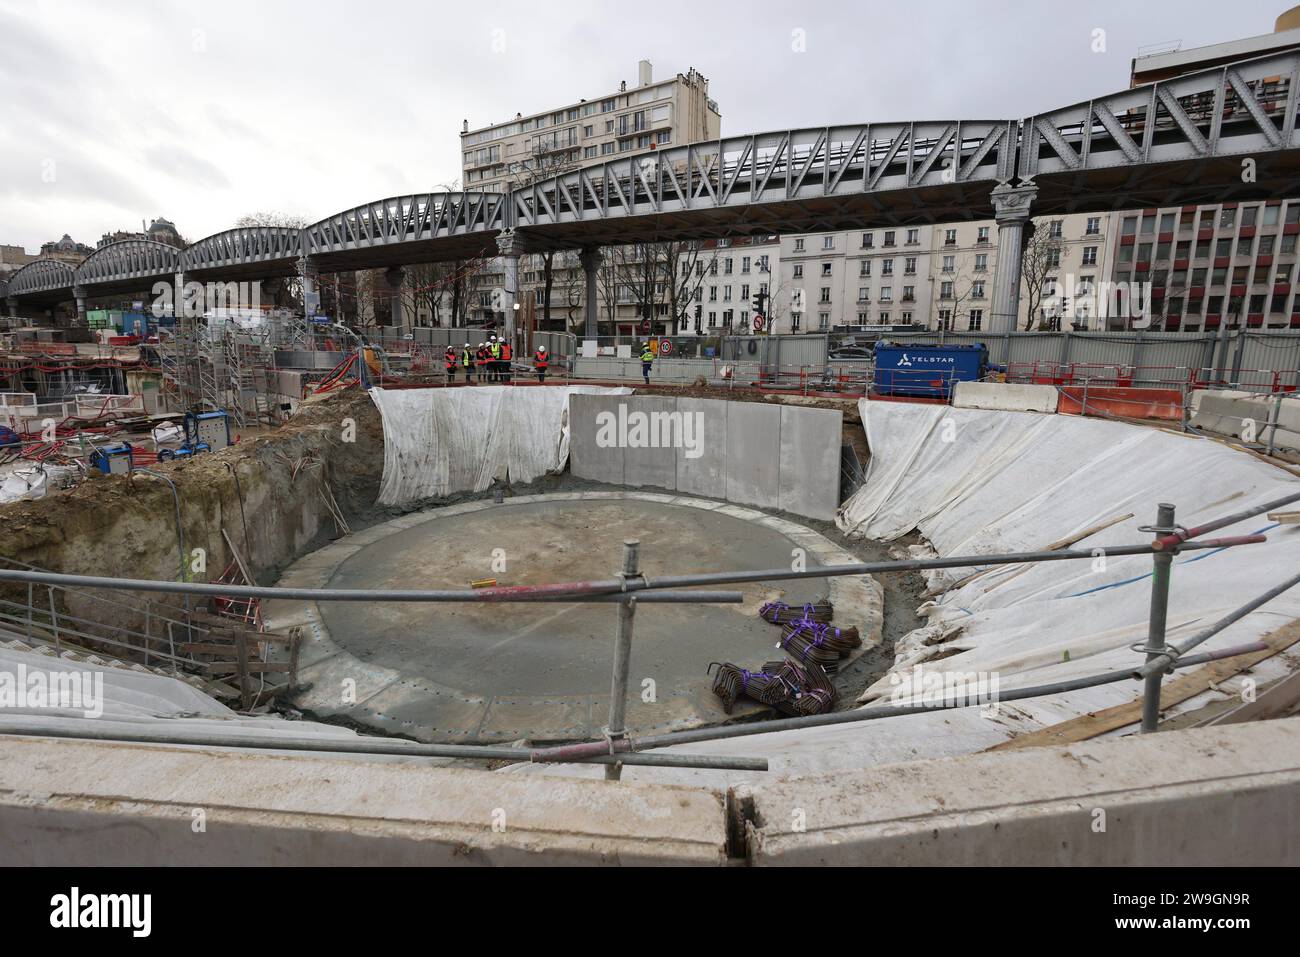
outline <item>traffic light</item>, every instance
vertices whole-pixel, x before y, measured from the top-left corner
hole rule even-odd
[[[701,332],[702,313],[702,305],[696,304],[694,308],[694,317],[695,321],[694,324],[695,332],[697,333]]]
[[[765,307],[768,299],[768,293],[760,290],[755,296],[753,302],[753,310],[756,315],[765,316],[767,311]]]

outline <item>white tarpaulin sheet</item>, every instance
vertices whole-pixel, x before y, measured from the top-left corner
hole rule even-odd
[[[1300,491],[1300,478],[1217,442],[1156,429],[1068,416],[953,409],[941,406],[863,401],[859,406],[871,454],[865,484],[841,509],[840,526],[850,535],[891,540],[918,529],[941,556],[1040,550],[1132,512],[1133,516],[1083,538],[1073,548],[1142,543],[1153,538],[1137,526],[1154,524],[1158,502],[1174,503],[1179,523],[1188,527]],[[1000,691],[1131,667],[1143,660],[1131,647],[1147,638],[1152,558],[1099,556],[1091,560],[1003,566],[945,571],[929,579],[943,591],[928,608],[928,624],[897,641],[895,669],[867,693],[880,703],[910,700],[919,662],[925,676],[995,675]],[[1074,692],[1005,703],[992,713],[976,707],[676,746],[671,752],[769,757],[771,774],[808,773],[972,752],[1076,716],[1129,702],[1141,695],[1138,682],[1128,681]],[[1168,639],[1179,642],[1293,574],[1300,565],[1300,526],[1278,526],[1262,515],[1214,533],[1215,537],[1265,531],[1270,541],[1228,550],[1183,552],[1173,562]],[[1300,588],[1270,602],[1197,649],[1210,650],[1252,641],[1300,617]],[[758,773],[625,767],[624,779],[720,785],[761,777]],[[1255,666],[1251,675],[1260,685],[1288,672],[1287,659],[1277,656]],[[1215,694],[1209,691],[1165,712],[1199,708]],[[577,767],[540,772],[599,776],[600,769]]]
[[[1299,491],[1300,481],[1282,470],[1211,440],[1113,422],[1073,417],[949,409],[945,407],[862,402],[860,407],[872,456],[865,485],[841,508],[840,527],[853,535],[890,541],[916,528],[941,556],[1041,550],[1100,525],[1109,525],[1070,546],[1084,551],[1151,540],[1138,526],[1154,524],[1159,502],[1177,505],[1176,521],[1187,527]],[[1113,557],[1100,553],[1093,560],[947,570],[930,576],[932,589],[949,588],[927,609],[929,624],[898,641],[896,669],[905,679],[912,664],[945,655],[930,667],[957,672],[997,672],[1003,689],[1129,666],[1139,657],[1129,647],[1146,637],[1149,610],[1151,557]],[[1276,525],[1262,515],[1215,533],[1219,536],[1267,531],[1270,542],[1229,550],[1184,552],[1173,563],[1168,638],[1178,642],[1300,568],[1300,527]],[[1204,650],[1257,637],[1300,615],[1300,592],[1283,595],[1206,646]],[[899,687],[898,677],[885,676],[871,696],[888,695]]]
[[[381,414],[384,433],[384,467],[378,502],[384,505],[401,505],[460,492],[485,490],[496,480],[526,483],[566,467],[569,451],[568,395],[573,394],[630,394],[631,389],[588,386],[517,388],[504,385],[449,389],[369,390]]]

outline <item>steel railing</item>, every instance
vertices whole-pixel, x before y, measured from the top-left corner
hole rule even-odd
[[[681,590],[747,582],[813,579],[962,567],[985,568],[1007,564],[1096,559],[1099,552],[1108,556],[1153,556],[1152,595],[1146,642],[1132,648],[1147,657],[1141,666],[1000,693],[997,700],[1014,700],[1136,679],[1144,681],[1143,731],[1155,730],[1159,715],[1160,679],[1174,668],[1267,649],[1261,642],[1194,657],[1185,653],[1300,582],[1300,574],[1287,579],[1195,635],[1181,646],[1165,643],[1165,628],[1173,557],[1182,551],[1227,549],[1268,541],[1262,533],[1203,540],[1202,535],[1299,501],[1300,492],[1238,511],[1190,529],[1177,525],[1173,505],[1161,504],[1155,524],[1141,529],[1156,536],[1151,542],[1130,545],[848,564],[793,570],[788,567],[649,577],[638,570],[639,542],[625,541],[623,567],[616,578],[582,582],[444,590],[380,590],[292,588],[206,584],[67,575],[21,569],[0,569],[0,581],[52,586],[219,596],[238,599],[269,598],[341,601],[464,602],[610,602],[619,605],[612,676],[609,724],[602,740],[545,748],[483,748],[461,745],[416,745],[405,742],[319,742],[278,739],[257,745],[229,735],[221,739],[222,746],[273,747],[280,749],[505,759],[539,762],[593,762],[607,764],[607,777],[618,778],[621,764],[767,770],[765,759],[690,755],[648,755],[637,752],[675,745],[800,728],[862,721],[926,711],[988,704],[987,699],[931,701],[634,737],[624,727],[629,662],[636,608],[639,603],[740,603],[742,593]],[[41,732],[70,737],[214,744],[213,736],[53,728]],[[0,726],[0,733],[34,733],[27,728]]]

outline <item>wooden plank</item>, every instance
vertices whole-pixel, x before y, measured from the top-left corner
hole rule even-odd
[[[1194,671],[1163,683],[1161,698],[1162,710],[1194,697],[1215,685],[1300,642],[1300,620],[1288,624],[1262,638],[1269,650],[1249,653],[1208,663]],[[993,751],[1066,744],[1084,740],[1140,722],[1142,711],[1142,697],[1125,704],[1080,716],[1039,730],[1021,735],[987,749]]]
[[[302,631],[300,627],[294,627],[291,632],[290,656],[288,686],[291,690],[296,686],[302,637]]]
[[[239,569],[245,580],[244,584],[251,586],[256,584],[251,575],[241,555],[223,526],[221,530],[222,535]]]
[[[242,710],[247,711],[252,708],[252,692],[249,665],[249,653],[248,644],[243,635],[239,635],[236,640],[237,660],[235,667],[239,677]],[[209,666],[209,673],[222,673]]]
[[[1267,513],[1267,519],[1283,525],[1300,524],[1300,510],[1292,511],[1279,511]]]

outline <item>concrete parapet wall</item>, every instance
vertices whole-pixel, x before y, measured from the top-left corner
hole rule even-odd
[[[400,764],[347,761],[324,755],[290,755],[8,736],[0,740],[0,866],[173,865],[683,864],[820,865],[1294,865],[1300,858],[1300,718],[1093,741],[1062,747],[996,752],[745,785],[727,796],[714,789],[433,767],[418,761]],[[195,809],[204,813],[205,831],[194,832]]]
[[[321,756],[287,756],[127,744],[9,737],[0,742],[0,866],[240,865],[275,866],[400,866],[462,864],[721,864],[725,857],[724,797],[715,791],[658,785],[611,784],[403,764],[358,763]],[[194,810],[203,810],[205,831],[194,833]]]
[[[1251,392],[1227,390],[1197,390],[1190,395],[1190,424],[1203,430],[1230,437],[1245,437],[1259,443],[1290,451],[1300,451],[1300,397],[1292,395],[1265,395]],[[1268,425],[1276,419],[1276,428]]]
[[[1054,386],[1039,385],[965,381],[956,383],[953,396],[953,405],[958,408],[979,409],[1005,411],[1030,411],[1048,413],[1056,413],[1059,395]]]
[[[570,398],[570,468],[575,477],[636,487],[649,486],[786,512],[823,520],[833,520],[839,503],[839,462],[842,439],[842,412],[771,404],[654,396],[605,396],[575,395]],[[675,423],[691,420],[681,431],[673,426],[674,445],[661,442],[657,430],[648,447],[630,430],[612,443],[602,440],[602,423],[632,423],[638,414],[661,417],[650,421],[668,422],[663,416],[676,416]]]
[[[893,865],[1228,866],[1295,865],[1300,859],[1300,718],[1085,742],[1065,747],[992,752],[751,785],[737,790],[735,806],[753,809],[745,825],[748,861],[757,865]]]

